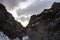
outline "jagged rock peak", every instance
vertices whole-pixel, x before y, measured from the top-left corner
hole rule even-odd
[[[7,11],[4,5],[0,3],[0,12],[3,11]]]
[[[0,3],[0,8],[6,9],[5,8],[5,6],[4,5]]]
[[[53,2],[55,3],[53,4],[51,9],[55,9],[53,10],[57,9],[60,9],[60,3]]]

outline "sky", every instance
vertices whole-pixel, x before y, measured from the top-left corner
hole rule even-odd
[[[25,28],[26,26],[29,22],[31,15],[35,15],[39,14],[45,9],[47,9],[51,7],[54,2],[60,2],[60,0],[0,0],[0,4],[1,3],[6,6],[7,11],[8,11],[12,14],[15,19],[16,20],[20,22],[21,22],[21,23]]]

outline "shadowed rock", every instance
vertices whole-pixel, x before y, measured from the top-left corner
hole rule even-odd
[[[57,3],[55,2],[50,9],[46,9],[42,12],[41,13],[41,14],[36,15],[32,15],[30,19],[29,23],[25,29],[21,24],[22,23],[17,22],[12,15],[13,14],[11,14],[8,12],[7,11],[5,7],[5,5],[4,7],[1,3],[0,6],[0,31],[3,31],[5,35],[6,35],[11,39],[15,39],[13,38],[19,37],[21,40],[23,36],[29,36],[29,39],[32,40],[60,40],[60,3]]]
[[[57,3],[55,2],[50,9],[46,9],[40,14],[31,16],[29,23],[26,28],[27,34],[28,35],[30,36],[30,40],[60,40],[60,3]]]
[[[22,27],[21,23],[17,22],[12,15],[11,13],[10,15],[9,11],[8,13],[4,5],[0,4],[0,31],[3,31],[5,35],[6,35],[10,38],[12,39],[16,37],[17,37],[21,38],[23,35],[23,30],[22,32],[23,29],[23,25]]]

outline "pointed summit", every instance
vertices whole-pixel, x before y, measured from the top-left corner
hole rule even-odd
[[[51,9],[56,9],[54,10],[59,9],[60,9],[60,3],[53,2],[55,3],[53,4]]]

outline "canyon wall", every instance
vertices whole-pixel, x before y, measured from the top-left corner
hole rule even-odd
[[[14,38],[17,38],[18,40],[20,39],[20,40],[60,40],[60,3],[56,3],[56,2],[54,3],[50,9],[45,9],[45,10],[43,10],[43,12],[40,13],[41,14],[33,15],[31,16],[29,23],[25,29],[21,24],[21,23],[18,22],[14,19],[14,17],[12,16],[12,14],[10,14],[6,9],[4,5],[0,4],[0,31],[4,32],[2,34],[4,34],[4,35],[9,36],[7,38],[9,38],[10,39],[13,40]],[[1,34],[1,32],[0,33]],[[19,37],[17,38],[17,37]],[[18,39],[18,38],[20,38]],[[0,37],[1,38],[1,37]],[[23,39],[22,39],[23,38]],[[29,38],[29,39],[28,39]]]
[[[17,22],[12,15],[12,14],[7,11],[4,5],[0,4],[0,31],[1,31],[11,39],[13,39],[17,37],[22,38],[25,32],[23,31],[24,27],[20,24],[22,23]]]
[[[30,40],[60,40],[60,3],[57,3],[55,2],[50,9],[46,9],[42,12],[39,14],[31,16],[29,23],[26,28],[27,34],[28,36],[29,34]]]

